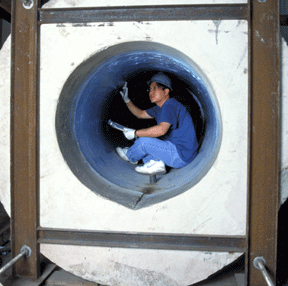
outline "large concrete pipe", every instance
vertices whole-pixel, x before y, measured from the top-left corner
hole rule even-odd
[[[64,158],[75,175],[79,178],[82,183],[98,194],[131,208],[136,209],[168,199],[191,188],[205,175],[215,160],[219,150],[221,141],[221,121],[219,107],[211,86],[198,67],[186,56],[164,45],[148,42],[129,42],[110,47],[92,56],[75,69],[66,82],[61,93],[56,114],[56,130],[59,144]],[[147,92],[147,83],[155,72],[165,72],[173,81],[173,91],[170,95],[184,104],[190,112],[195,124],[199,141],[201,145],[196,159],[185,168],[177,169],[172,169],[155,184],[150,185],[147,176],[135,172],[131,164],[122,160],[115,151],[116,146],[126,147],[132,145],[120,132],[112,129],[108,124],[109,119],[131,128],[144,128],[155,124],[154,120],[137,121],[124,104],[119,91],[127,80],[129,88],[129,96],[136,105],[144,109],[152,106],[149,100]]]
[[[165,22],[152,22],[90,23],[86,25],[41,25],[40,133],[40,189],[41,227],[93,230],[211,235],[246,235],[248,112],[248,26],[246,21],[169,21]],[[131,127],[144,126],[130,117],[119,97],[119,92],[124,82],[128,82],[130,95],[143,107],[150,106],[146,100],[146,82],[155,71],[165,71],[171,76],[175,89],[174,95],[196,114],[194,120],[199,122],[198,129],[199,139],[203,139],[199,154],[193,162],[183,169],[171,169],[167,175],[161,177],[152,189],[147,177],[134,173],[133,167],[120,160],[115,153],[115,146],[129,144],[120,132],[112,130],[106,123],[109,118]],[[204,279],[239,257],[242,253],[128,249],[53,245],[41,245],[41,252],[61,267],[86,279],[106,285],[150,285],[157,281],[157,285],[188,285]],[[8,39],[0,53],[1,131],[6,135],[1,137],[1,200],[10,214],[9,155],[10,93],[10,39]],[[48,2],[46,7],[72,7],[82,3],[86,6],[92,6],[95,1],[55,1]],[[287,152],[283,147],[282,169],[288,166]],[[283,44],[284,57],[288,55],[287,46]],[[287,67],[283,64],[283,73],[287,77]],[[283,142],[288,139],[284,129]]]

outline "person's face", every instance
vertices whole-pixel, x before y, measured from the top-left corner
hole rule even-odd
[[[169,89],[164,89],[164,90],[160,87],[157,86],[156,82],[152,82],[150,85],[150,89],[149,96],[151,102],[156,104],[162,106],[162,105],[169,97]]]

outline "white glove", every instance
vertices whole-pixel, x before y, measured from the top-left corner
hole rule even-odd
[[[135,129],[125,128],[124,129],[123,133],[125,137],[129,140],[131,140],[135,138],[137,138],[136,131]]]
[[[125,82],[125,85],[123,87],[123,91],[120,91],[120,93],[125,103],[128,103],[130,100],[128,96],[128,91],[127,82]]]

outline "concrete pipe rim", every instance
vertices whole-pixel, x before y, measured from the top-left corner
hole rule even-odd
[[[220,148],[222,135],[222,126],[220,110],[216,96],[210,83],[199,67],[187,56],[171,47],[162,44],[150,42],[127,42],[109,47],[96,53],[77,67],[71,74],[65,83],[59,98],[55,121],[57,138],[63,157],[73,173],[84,185],[97,194],[134,210],[149,206],[174,197],[190,189],[204,177],[212,166],[218,154]],[[197,100],[205,116],[205,131],[199,152],[195,159],[187,166],[181,169],[172,169],[165,175],[161,176],[155,186],[149,185],[149,177],[135,172],[133,165],[120,159],[115,151],[115,146],[119,145],[123,147],[129,144],[118,131],[112,131],[106,122],[111,118],[124,125],[129,126],[130,118],[123,120],[126,110],[119,93],[125,81],[128,82],[129,96],[137,92],[137,86],[140,85],[139,90],[147,90],[146,84],[150,76],[161,71],[171,76],[176,95],[178,85],[184,97],[179,100],[193,101]],[[141,100],[143,94],[137,104],[142,104],[145,108],[149,104]],[[134,120],[129,127],[133,128]],[[183,91],[182,86],[189,91]]]

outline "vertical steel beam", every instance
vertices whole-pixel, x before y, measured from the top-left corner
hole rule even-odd
[[[249,223],[248,229],[249,237],[248,241],[247,270],[247,285],[265,285],[265,282],[260,271],[253,266],[253,260],[258,256],[263,257],[266,261],[266,266],[274,282],[276,281],[277,227],[278,210],[279,172],[279,119],[280,81],[279,14],[278,0],[250,0],[251,10],[250,30],[251,58],[251,118],[250,181],[250,207],[248,223]]]
[[[20,260],[13,269],[14,274],[34,279],[38,278],[39,274],[39,246],[37,243],[37,229],[39,225],[39,208],[38,193],[39,187],[38,154],[38,74],[38,34],[39,36],[37,12],[38,1],[34,0],[34,4],[32,8],[28,9],[24,8],[21,0],[14,0],[12,6],[12,38],[11,95],[11,211],[12,253],[13,257],[20,253],[21,246],[26,245],[30,247],[32,251],[31,257]]]

